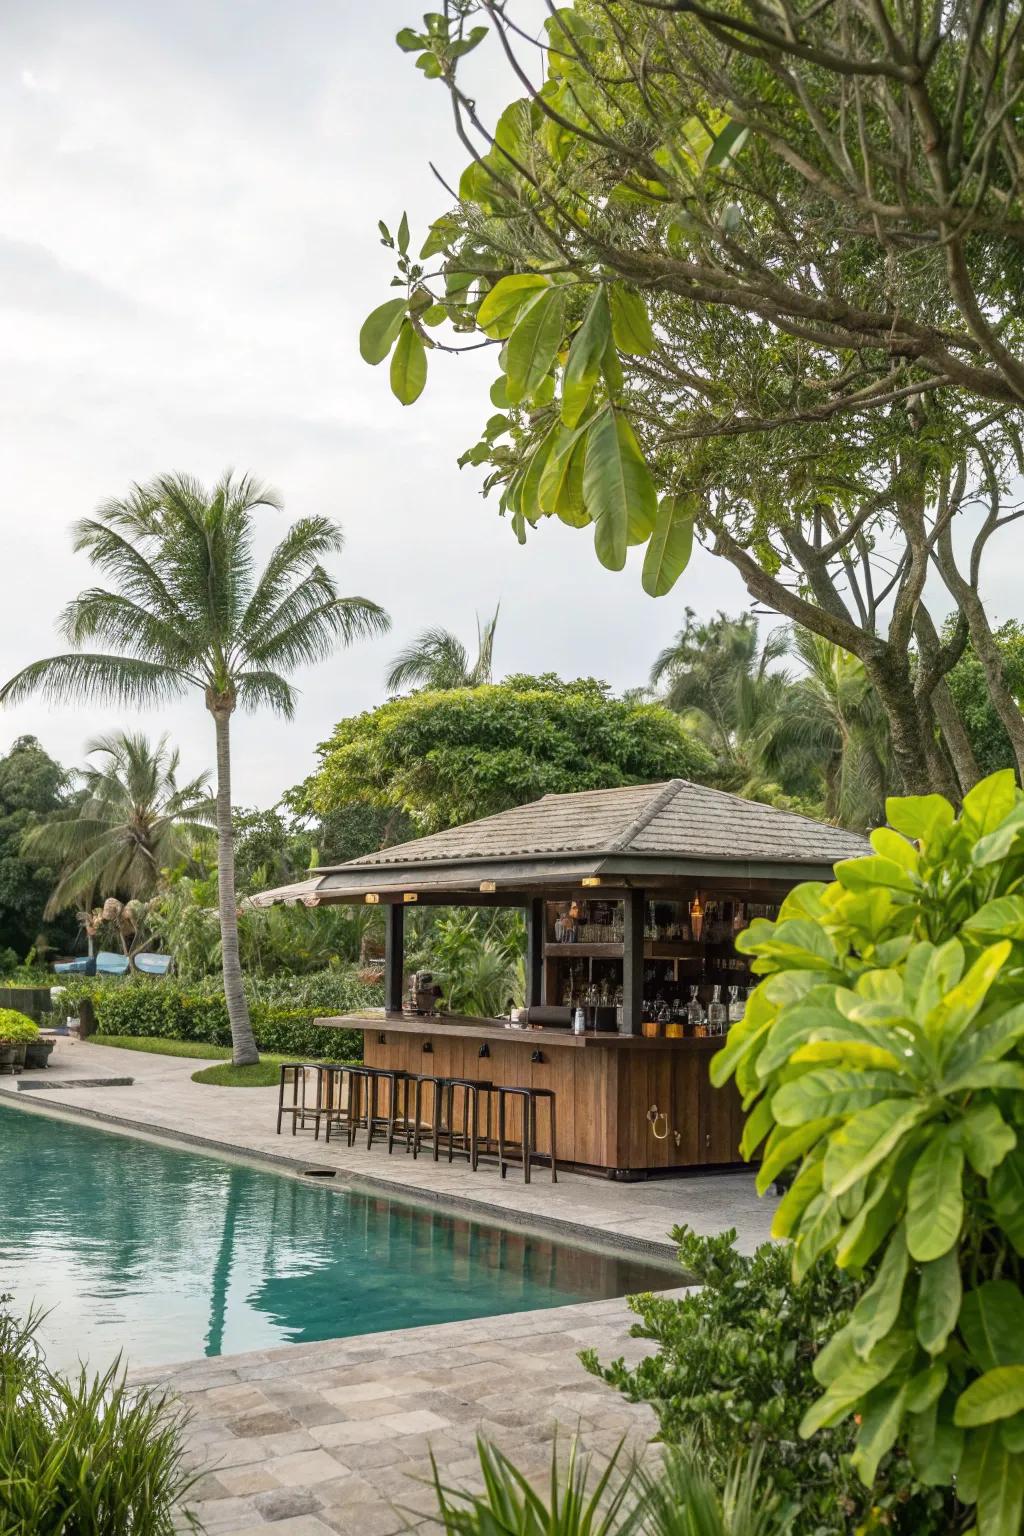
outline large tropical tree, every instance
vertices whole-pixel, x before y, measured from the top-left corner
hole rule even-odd
[[[45,855],[60,868],[43,916],[49,918],[68,907],[116,896],[128,900],[146,900],[156,892],[162,871],[186,859],[194,842],[207,836],[215,820],[215,802],[208,788],[207,772],[178,785],[179,754],[164,735],[154,744],[142,733],[121,732],[94,740],[87,748],[88,765],[81,771],[81,792],[72,803],[39,820],[24,833],[24,851]]]
[[[289,719],[294,713],[296,691],[286,674],[299,666],[323,659],[338,645],[387,628],[389,619],[377,605],[361,597],[342,597],[322,560],[343,548],[341,528],[323,516],[294,522],[259,572],[254,548],[257,511],[280,508],[279,496],[252,478],[228,473],[209,491],[191,476],[163,475],[105,504],[75,527],[74,544],[111,584],[84,590],[63,612],[59,629],[74,649],[28,665],[0,688],[0,703],[16,703],[39,691],[58,701],[89,699],[136,707],[156,705],[199,689],[212,717],[216,736],[218,879],[223,975],[236,1065],[258,1061],[242,980],[239,952],[232,829],[230,723],[235,710],[267,706]]]
[[[494,639],[500,608],[499,604],[490,620],[482,624],[477,615],[477,655],[471,665],[465,646],[453,632],[441,627],[427,628],[394,658],[386,680],[388,695],[396,695],[409,688],[423,687],[443,690],[465,687],[475,687],[493,682],[493,655]]]

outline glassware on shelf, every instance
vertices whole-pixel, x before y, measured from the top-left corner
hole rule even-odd
[[[728,1010],[721,1000],[721,987],[718,983],[713,988],[712,999],[708,1007],[707,1019],[708,1023],[708,1033],[713,1036],[722,1036],[726,1031],[728,1016]]]
[[[696,1035],[704,1035],[706,1031],[704,1010],[699,998],[697,984],[690,984],[689,999],[687,1007],[687,1021],[692,1033]]]
[[[737,1021],[741,1017],[740,1006],[738,1000],[739,988],[737,984],[729,984],[727,991],[727,1028]]]
[[[737,988],[738,993],[735,1014],[731,1016],[730,1022],[734,1023],[739,1021],[744,1018],[746,1005],[749,994],[749,988]]]

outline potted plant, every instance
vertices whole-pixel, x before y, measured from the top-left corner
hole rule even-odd
[[[36,1039],[26,1041],[25,1060],[25,1068],[30,1070],[47,1068],[55,1045],[55,1040],[45,1038],[37,1031]]]
[[[25,1015],[13,1009],[0,1009],[0,1074],[20,1074],[25,1064],[27,1046],[39,1040],[39,1028]]]

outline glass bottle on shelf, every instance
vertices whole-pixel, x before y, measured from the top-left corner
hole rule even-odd
[[[712,999],[708,1007],[708,1033],[713,1036],[719,1036],[725,1033],[727,1022],[727,1009],[721,1000],[721,985],[716,983],[713,987]]]
[[[733,1022],[737,1022],[744,1017],[746,1005],[749,995],[749,988],[741,988],[738,991],[737,1008],[737,1012]]]
[[[740,1015],[738,999],[739,989],[738,984],[729,984],[727,991],[727,1028],[739,1020]]]
[[[624,1020],[624,988],[620,985],[616,987],[614,994],[614,1005],[616,1012],[616,1026],[621,1031]]]
[[[687,1009],[687,1021],[693,1034],[702,1035],[705,1029],[704,1011],[698,995],[698,984],[694,983],[690,985]]]

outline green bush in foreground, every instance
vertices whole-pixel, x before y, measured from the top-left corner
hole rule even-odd
[[[838,864],[834,885],[806,884],[789,893],[776,923],[758,920],[738,940],[764,978],[711,1070],[717,1084],[734,1074],[750,1116],[744,1143],[748,1156],[763,1142],[760,1188],[789,1168],[796,1175],[775,1216],[775,1235],[793,1238],[794,1273],[799,1282],[823,1255],[867,1283],[849,1319],[814,1359],[819,1394],[804,1415],[800,1432],[808,1437],[857,1417],[855,1465],[869,1487],[891,1447],[904,1446],[921,1481],[955,1490],[976,1512],[979,1536],[1019,1536],[1024,1500],[1024,899],[1024,797],[1008,770],[984,779],[965,796],[960,817],[939,795],[889,800],[887,826],[871,834],[875,855]]]
[[[6,1309],[0,1296],[0,1536],[173,1536],[176,1506],[196,1480],[183,1470],[182,1415],[173,1413],[165,1399],[144,1389],[128,1389],[117,1365],[90,1379],[84,1370],[71,1379],[49,1371],[34,1339],[38,1316],[20,1324]]]
[[[880,1468],[873,1490],[863,1488],[850,1461],[856,1437],[852,1424],[825,1431],[809,1443],[799,1436],[800,1421],[818,1392],[810,1369],[817,1352],[849,1317],[860,1293],[856,1283],[829,1263],[816,1264],[797,1284],[791,1278],[791,1254],[785,1246],[765,1243],[751,1258],[735,1252],[735,1232],[702,1238],[683,1226],[673,1232],[683,1270],[701,1286],[680,1299],[646,1294],[629,1300],[639,1319],[631,1335],[657,1342],[658,1352],[630,1368],[621,1359],[602,1365],[592,1349],[582,1355],[585,1367],[636,1402],[649,1402],[659,1420],[659,1438],[671,1445],[690,1445],[713,1480],[724,1487],[737,1458],[756,1450],[763,1479],[772,1486],[789,1515],[794,1533],[837,1533],[891,1530],[911,1536],[937,1536],[956,1529],[952,1499],[916,1484],[906,1459],[892,1454]]]

